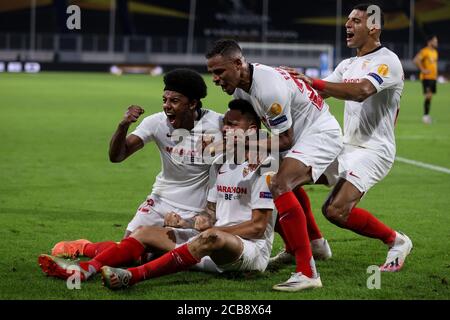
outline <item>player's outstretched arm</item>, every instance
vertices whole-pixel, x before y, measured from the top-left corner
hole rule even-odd
[[[299,78],[308,83],[312,87],[317,90],[324,93],[324,94],[338,99],[354,101],[361,102],[377,92],[376,88],[369,80],[365,79],[361,79],[361,81],[357,83],[337,83],[325,81],[317,79],[313,79],[300,73]]]
[[[250,150],[259,150],[260,153],[263,150],[267,150],[265,151],[269,153],[274,151],[272,150],[277,150],[278,152],[282,152],[288,150],[292,147],[294,141],[293,130],[294,129],[290,128],[275,137],[272,135],[268,135],[266,139],[260,138],[255,141],[255,140],[246,141],[246,147],[249,147]],[[275,143],[278,143],[278,149],[275,148]]]
[[[263,238],[268,222],[272,215],[272,209],[252,209],[252,216],[251,220],[245,221],[241,223],[232,226],[224,227],[215,227],[216,229],[236,235],[246,239],[258,239]]]
[[[297,69],[286,66],[281,66],[279,67],[287,71],[292,78],[300,79],[304,79],[301,77],[304,76],[303,74],[297,71]],[[323,99],[330,97],[330,96],[319,90],[316,90]],[[308,83],[309,85],[309,82]]]
[[[361,102],[365,100],[377,92],[375,87],[369,80],[365,79],[361,79],[360,83],[338,83],[328,82],[321,80],[317,80],[318,82],[313,82],[313,88],[317,89],[330,96],[338,99],[354,101]]]
[[[145,112],[142,108],[138,106],[133,105],[129,106],[122,120],[119,124],[117,128],[110,141],[109,156],[111,162],[121,162],[144,146],[144,142],[138,137],[134,135],[127,136],[128,129],[132,123],[137,121],[137,119]]]

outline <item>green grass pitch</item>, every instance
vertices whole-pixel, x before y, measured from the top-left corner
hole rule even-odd
[[[317,263],[324,287],[317,290],[293,293],[279,293],[271,290],[272,285],[288,279],[295,266],[287,266],[276,271],[246,276],[215,275],[196,272],[184,272],[144,282],[126,291],[112,292],[102,287],[99,277],[81,285],[81,290],[68,290],[64,281],[46,277],[37,266],[38,254],[49,252],[54,243],[61,240],[85,238],[95,241],[120,239],[128,222],[149,192],[160,167],[158,150],[151,144],[122,164],[109,163],[107,152],[110,138],[128,105],[135,104],[144,106],[146,115],[161,111],[162,78],[145,76],[114,76],[106,74],[72,73],[42,73],[38,74],[0,74],[0,299],[271,299],[449,299],[450,261],[449,251],[450,237],[450,174],[396,162],[389,175],[369,192],[360,204],[394,228],[406,232],[412,239],[415,246],[402,271],[396,274],[381,274],[381,289],[368,290],[366,283],[368,278],[367,267],[384,263],[387,248],[379,241],[362,237],[334,226],[325,220],[320,212],[320,207],[328,192],[327,188],[319,186],[307,187],[319,226],[330,243],[334,254],[331,260]],[[396,130],[398,156],[443,167],[450,168],[450,84],[440,84],[430,110],[435,123],[427,127],[421,121],[423,99],[420,82],[407,82],[402,99],[400,115]],[[231,98],[212,85],[210,77],[206,76],[210,92],[203,105],[222,112]],[[344,103],[330,99],[331,110],[341,122]],[[277,234],[273,254],[283,246]]]

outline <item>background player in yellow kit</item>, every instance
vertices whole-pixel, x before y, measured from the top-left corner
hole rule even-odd
[[[426,124],[431,124],[432,120],[429,114],[432,95],[436,93],[436,83],[438,72],[438,53],[437,49],[438,45],[438,40],[437,36],[433,35],[427,38],[427,46],[421,49],[415,57],[414,62],[420,70],[420,79],[422,80],[423,88],[423,92],[425,96],[423,122]]]

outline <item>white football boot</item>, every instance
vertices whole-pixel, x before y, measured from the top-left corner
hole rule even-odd
[[[300,272],[296,273],[292,273],[291,277],[287,281],[273,286],[273,289],[279,291],[292,292],[301,291],[299,290],[318,288],[322,287],[322,283],[319,274],[314,278],[310,278],[304,275]]]
[[[331,258],[332,256],[332,252],[327,240],[323,238],[319,238],[321,239],[312,240],[311,243],[311,248],[313,256],[315,260],[327,260]]]
[[[125,269],[109,267],[110,266],[102,266],[101,271],[102,281],[104,286],[112,290],[116,290],[126,288],[131,286],[130,281],[132,277],[131,272]]]
[[[411,251],[413,247],[412,242],[408,236],[400,232],[396,232],[396,237],[393,244],[390,248],[388,252],[386,261],[385,261],[384,265],[380,266],[380,271],[387,272],[395,272],[400,271],[404,264],[405,260],[407,256]]]
[[[424,115],[422,118],[423,123],[426,124],[432,124],[432,119],[430,115]]]
[[[295,256],[292,254],[287,252],[285,248],[283,248],[278,254],[273,257],[272,256],[269,260],[269,265],[282,264],[294,264],[295,262]]]
[[[318,239],[310,241],[312,253],[315,260],[329,260],[332,256],[332,252],[327,240],[323,238]],[[269,259],[269,265],[282,264],[295,264],[295,256],[287,252],[284,247],[277,255]]]

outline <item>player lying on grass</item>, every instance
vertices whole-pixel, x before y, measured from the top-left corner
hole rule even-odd
[[[81,279],[86,280],[101,270],[104,283],[107,287],[115,289],[129,286],[143,280],[157,277],[187,269],[194,266],[198,269],[206,271],[220,272],[232,270],[237,271],[264,271],[267,267],[272,247],[274,218],[272,211],[274,206],[265,176],[261,175],[260,167],[249,165],[247,148],[244,161],[240,163],[225,163],[218,170],[216,180],[208,195],[208,212],[215,222],[213,227],[200,233],[196,230],[149,226],[140,228],[118,244],[110,247],[88,262],[76,262],[42,254],[39,259],[42,270],[49,275],[61,278],[67,278],[72,274],[67,269],[76,263],[81,269]],[[229,105],[229,111],[225,114],[223,131],[225,137],[239,129],[248,132],[260,129],[260,121],[250,104],[243,100],[233,100]],[[137,259],[146,250],[168,252],[158,258],[138,267],[127,269],[117,269],[111,267],[127,264]],[[233,155],[236,161],[236,147]]]
[[[400,271],[413,246],[409,237],[388,227],[365,209],[355,207],[361,198],[373,186],[387,175],[393,164],[396,151],[394,129],[399,110],[399,105],[404,83],[404,77],[401,63],[396,54],[381,45],[380,38],[383,17],[381,12],[378,23],[369,24],[372,13],[368,12],[369,5],[357,5],[350,14],[346,26],[348,47],[357,49],[357,56],[341,62],[332,74],[323,80],[313,79],[297,73],[293,69],[289,71],[315,88],[325,97],[331,96],[345,101],[344,130],[344,148],[336,160],[327,170],[328,176],[335,177],[335,185],[322,209],[324,215],[329,221],[342,228],[348,229],[361,235],[383,241],[389,249],[385,263],[380,267],[380,271]]]
[[[296,271],[288,281],[274,286],[275,291],[294,291],[323,286],[315,265],[312,248],[319,247],[322,259],[331,257],[331,251],[316,224],[309,203],[309,199],[301,187],[306,184],[325,182],[323,174],[342,149],[342,134],[339,124],[329,110],[328,106],[318,94],[305,82],[291,78],[286,71],[256,63],[252,64],[247,62],[238,43],[232,40],[218,40],[206,54],[208,71],[212,74],[213,82],[229,95],[249,101],[264,124],[279,141],[279,149],[283,158],[279,170],[271,180],[270,187],[278,213],[277,230],[282,237],[289,251],[295,254]],[[272,150],[272,138],[264,142]]]
[[[152,191],[145,201],[140,205],[134,217],[128,225],[125,234],[125,238],[140,226],[150,225],[163,226],[165,216],[170,212],[174,212],[190,223],[194,224],[194,217],[204,210],[206,203],[206,196],[208,188],[210,164],[202,162],[201,156],[202,150],[192,149],[198,145],[204,131],[216,132],[220,135],[222,123],[222,115],[210,110],[203,109],[201,99],[207,95],[207,87],[201,75],[191,69],[176,69],[164,75],[163,111],[146,117],[133,132],[127,136],[128,130],[131,124],[137,121],[144,111],[140,106],[130,106],[126,112],[111,140],[109,154],[111,162],[122,162],[150,142],[154,142],[158,147],[163,168],[156,178]],[[111,241],[95,243],[82,239],[75,241],[65,241],[57,243],[52,250],[53,255],[74,258],[79,255],[93,257],[116,242]],[[191,134],[185,137],[181,146],[172,136],[182,129],[186,130]],[[195,156],[192,162],[191,155]]]

